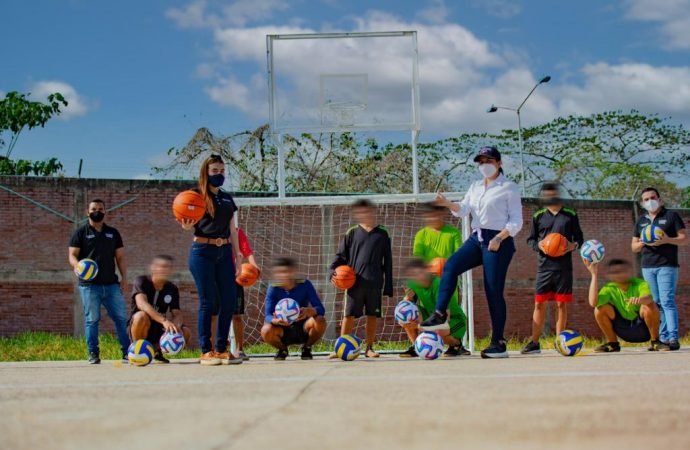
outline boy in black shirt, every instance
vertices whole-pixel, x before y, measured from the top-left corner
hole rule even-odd
[[[176,285],[168,280],[172,272],[173,258],[167,255],[158,255],[153,258],[150,267],[150,275],[144,275],[137,277],[134,283],[132,297],[132,310],[129,322],[130,326],[130,334],[133,341],[140,339],[147,339],[156,349],[154,360],[163,363],[169,362],[161,353],[159,341],[164,332],[182,333],[187,344],[191,336],[189,329],[182,322],[179,303],[179,291]],[[166,318],[169,311],[170,319]]]
[[[373,349],[376,334],[377,318],[381,318],[382,294],[389,297],[393,295],[391,239],[386,228],[377,224],[376,209],[374,205],[367,200],[361,199],[352,204],[353,219],[359,224],[348,229],[345,236],[341,241],[334,261],[329,268],[333,270],[342,265],[348,265],[353,269],[357,276],[354,286],[346,291],[345,315],[341,328],[341,335],[353,333],[356,318],[366,315],[366,338],[367,346],[365,357],[380,357]]]
[[[572,301],[573,270],[571,253],[583,244],[583,235],[576,212],[563,206],[558,184],[546,182],[542,186],[540,192],[541,202],[545,206],[534,214],[527,243],[538,253],[538,260],[539,264],[536,282],[535,305],[533,317],[532,340],[521,350],[522,354],[540,353],[539,339],[545,320],[546,302],[555,300],[557,305],[557,316],[556,329],[557,335],[565,329],[567,318],[567,304]],[[564,236],[569,242],[565,254],[559,257],[552,257],[545,254],[542,250],[542,241],[549,233],[558,233]]]

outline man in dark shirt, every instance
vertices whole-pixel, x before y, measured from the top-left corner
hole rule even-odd
[[[366,357],[376,357],[380,355],[373,350],[376,332],[377,319],[381,317],[382,299],[382,294],[389,297],[393,295],[392,260],[391,240],[387,229],[381,225],[377,225],[376,208],[371,202],[363,199],[355,202],[352,206],[353,219],[359,224],[348,229],[345,236],[341,241],[334,262],[330,265],[331,271],[342,265],[348,265],[353,269],[357,277],[354,286],[346,291],[345,315],[341,328],[341,335],[353,333],[356,318],[366,315],[366,340],[367,344]]]
[[[573,274],[572,257],[571,253],[583,244],[583,236],[578,217],[572,209],[564,207],[562,201],[558,184],[547,182],[542,185],[540,192],[541,202],[544,207],[536,212],[533,217],[529,236],[527,242],[534,251],[538,252],[538,267],[536,283],[535,304],[533,319],[532,340],[521,350],[521,354],[529,354],[540,353],[540,345],[539,340],[545,320],[546,310],[546,302],[556,300],[557,310],[556,331],[557,335],[565,329],[567,320],[567,304],[572,301]],[[552,233],[559,233],[568,240],[566,251],[562,256],[554,257],[545,254],[542,250],[542,243],[545,237]]]
[[[190,330],[183,324],[180,312],[179,297],[179,291],[176,285],[169,280],[173,267],[173,258],[168,255],[158,255],[153,258],[150,267],[150,274],[137,277],[133,286],[130,323],[130,334],[133,341],[146,338],[156,349],[154,360],[163,363],[169,362],[162,354],[159,341],[164,332],[177,333],[182,333],[187,344],[191,338]]]
[[[126,290],[127,274],[122,238],[118,230],[104,223],[106,211],[103,200],[97,199],[90,202],[87,210],[88,222],[74,231],[70,240],[68,256],[71,267],[76,271],[79,261],[85,258],[89,258],[95,261],[98,267],[98,275],[91,281],[80,280],[79,287],[85,318],[85,334],[90,364],[100,364],[100,357],[98,335],[101,306],[105,307],[108,314],[114,321],[124,360],[130,342],[127,330],[127,321],[126,308],[123,294]],[[118,281],[116,264],[122,278]]]
[[[676,350],[680,348],[678,332],[679,328],[677,308],[675,300],[678,278],[679,265],[678,260],[678,246],[687,245],[690,241],[685,231],[685,226],[680,216],[675,212],[667,210],[664,206],[657,189],[649,187],[642,191],[641,198],[641,205],[648,213],[639,217],[633,230],[632,247],[633,252],[641,254],[642,274],[645,280],[649,284],[653,299],[660,309],[660,340],[664,345],[660,346],[659,350]],[[640,239],[643,228],[648,225],[655,225],[665,232],[661,238],[650,244],[646,244]]]

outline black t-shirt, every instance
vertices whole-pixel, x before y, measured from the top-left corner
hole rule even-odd
[[[118,283],[118,278],[116,274],[116,268],[115,253],[117,249],[123,247],[123,242],[120,233],[114,228],[109,226],[104,223],[100,232],[95,229],[88,223],[76,229],[72,234],[69,245],[71,247],[76,247],[80,249],[78,257],[79,261],[85,258],[93,259],[96,263],[98,267],[98,274],[93,280],[89,281],[80,280],[80,284],[111,284]]]
[[[575,242],[581,247],[584,240],[583,235],[576,212],[571,209],[563,207],[556,215],[552,214],[547,208],[543,208],[537,211],[533,216],[529,236],[527,240],[528,245],[538,252],[539,271],[549,271],[572,270],[572,251],[560,257],[551,257],[542,252],[538,247],[538,243],[551,233],[559,233],[564,236],[571,242]]]
[[[179,310],[179,291],[177,287],[174,283],[168,281],[158,292],[149,276],[140,276],[135,279],[133,286],[132,299],[131,306],[132,314],[136,313],[139,309],[136,304],[136,294],[142,294],[146,295],[147,300],[159,314],[165,314],[170,310]]]
[[[376,289],[383,289],[383,295],[391,296],[393,293],[392,260],[391,240],[388,232],[385,227],[378,225],[369,232],[358,225],[348,229],[345,236],[341,241],[335,260],[331,265],[331,271],[342,265],[351,266],[357,275],[357,281]]]
[[[678,213],[662,208],[652,222],[652,220],[649,215],[644,215],[639,217],[635,225],[633,232],[634,237],[640,238],[642,230],[644,226],[653,223],[660,227],[668,237],[678,237],[678,231],[686,227]],[[678,246],[671,244],[664,244],[659,246],[644,246],[641,252],[641,262],[643,268],[666,267],[678,267]]]
[[[219,190],[218,195],[208,192],[215,205],[215,213],[213,218],[207,211],[200,221],[194,225],[194,236],[212,238],[228,238],[230,235],[230,221],[233,217],[234,213],[238,209],[232,197],[229,193]],[[195,192],[200,192],[196,188]]]

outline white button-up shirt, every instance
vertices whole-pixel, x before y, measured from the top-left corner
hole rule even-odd
[[[481,229],[495,230],[499,231],[505,229],[509,232],[511,237],[517,235],[523,224],[521,199],[519,187],[501,174],[496,179],[485,186],[484,179],[476,181],[471,185],[462,201],[457,203],[460,208],[458,212],[452,211],[453,215],[457,217],[464,217],[471,213],[471,227],[473,232],[477,232],[480,241],[482,240]]]

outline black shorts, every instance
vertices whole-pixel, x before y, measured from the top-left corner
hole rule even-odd
[[[304,329],[305,322],[309,319],[307,319],[296,322],[289,326],[280,326],[283,330],[283,335],[281,340],[284,345],[289,346],[289,345],[304,344],[308,341],[308,333]]]
[[[244,315],[245,311],[245,294],[244,287],[236,283],[236,289],[237,294],[236,303],[236,307],[233,315]]]
[[[345,316],[353,316],[357,318],[364,316],[381,318],[382,300],[382,293],[381,289],[368,287],[357,282],[354,286],[346,291],[346,295]]]
[[[573,287],[573,274],[571,270],[564,270],[562,271],[538,271],[536,280],[535,293],[535,302],[538,303],[554,300],[561,303],[568,303],[572,301],[573,297],[572,293]]]
[[[613,327],[615,332],[618,337],[627,342],[634,343],[643,343],[651,340],[651,336],[648,328],[642,317],[638,316],[635,320],[628,320],[622,317],[616,308],[614,306],[615,316],[613,323]]]

